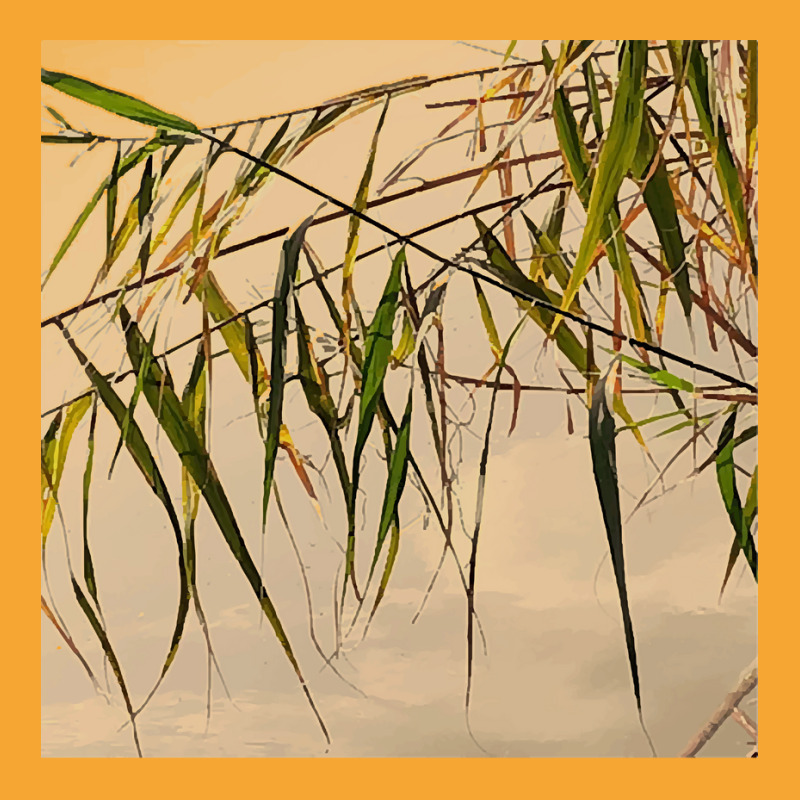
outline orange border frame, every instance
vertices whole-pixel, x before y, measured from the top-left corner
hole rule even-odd
[[[277,10],[260,3],[234,18],[210,3],[195,1],[180,9],[175,2],[149,6],[138,16],[130,5],[112,7],[94,0],[63,4],[46,0],[25,7],[23,20],[9,18],[3,48],[4,168],[3,219],[13,223],[3,234],[3,290],[13,300],[0,316],[7,362],[0,411],[5,451],[3,489],[4,575],[0,585],[7,652],[2,660],[4,694],[2,752],[21,796],[97,796],[102,792],[118,798],[188,794],[194,797],[256,791],[355,798],[375,793],[382,798],[447,794],[478,797],[512,794],[673,798],[727,795],[779,797],[784,764],[787,787],[796,783],[788,760],[797,729],[793,632],[797,627],[789,591],[798,554],[798,525],[792,513],[797,460],[786,454],[800,452],[795,417],[798,377],[781,364],[794,334],[792,316],[783,317],[779,295],[797,286],[788,252],[781,263],[771,232],[792,227],[790,218],[799,200],[791,188],[796,164],[775,155],[796,144],[797,101],[787,95],[782,76],[793,75],[796,44],[780,33],[794,29],[789,13],[774,3],[719,2],[666,7],[681,24],[664,25],[664,6],[617,2],[600,16],[596,3],[571,0],[569,13],[530,2],[505,6],[502,11],[470,0],[445,5],[409,0],[399,5],[305,2],[300,23],[294,6]],[[240,759],[233,764],[227,759],[42,759],[40,755],[39,680],[39,610],[34,593],[39,581],[38,538],[26,534],[38,528],[38,466],[34,459],[39,435],[38,267],[29,264],[39,228],[35,215],[23,211],[38,207],[38,88],[41,39],[149,38],[156,18],[159,32],[178,38],[236,38],[255,33],[251,22],[261,20],[265,37],[308,38],[509,38],[529,33],[531,38],[588,36],[642,38],[668,34],[691,38],[757,38],[761,41],[760,64],[761,129],[767,145],[761,215],[765,246],[760,261],[767,266],[760,331],[766,354],[760,367],[768,382],[762,453],[762,529],[767,530],[761,644],[766,681],[760,692],[760,722],[765,746],[759,761],[744,759],[581,759]],[[776,531],[781,533],[780,554],[772,545]],[[775,266],[783,270],[782,281],[775,280]]]

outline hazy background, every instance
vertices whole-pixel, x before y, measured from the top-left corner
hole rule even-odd
[[[568,436],[564,395],[525,392],[515,433],[507,437],[512,401],[501,393],[492,442],[478,566],[477,609],[487,637],[488,656],[477,649],[470,726],[483,748],[497,756],[648,756],[649,750],[636,715],[614,581],[607,561],[597,570],[607,548],[580,403],[570,401],[577,431]],[[265,578],[332,737],[330,756],[483,756],[467,734],[464,719],[466,602],[450,557],[418,622],[411,624],[441,553],[441,532],[425,520],[417,493],[409,485],[401,507],[401,547],[390,588],[364,642],[359,624],[336,665],[363,697],[326,669],[308,639],[308,614],[297,561],[272,503],[267,533]],[[756,654],[757,597],[750,575],[738,564],[722,604],[716,602],[732,535],[712,468],[690,483],[691,448],[664,479],[670,491],[640,511],[626,527],[626,564],[639,659],[644,715],[659,756],[675,756],[704,723]],[[43,42],[42,65],[129,92],[204,126],[308,106],[368,85],[500,64],[501,57],[450,42],[92,42]],[[198,525],[199,586],[216,651],[237,707],[227,701],[215,676],[212,720],[206,734],[206,658],[204,641],[192,612],[177,659],[161,689],[138,721],[145,756],[313,756],[325,753],[324,742],[282,652],[210,516],[202,505]],[[162,508],[123,452],[110,481],[105,480],[118,431],[100,411],[90,530],[100,595],[111,636],[136,701],[150,690],[166,653],[177,603],[176,548]],[[42,623],[42,754],[48,756],[134,756],[122,701],[107,706],[47,620]],[[230,357],[214,360],[212,455],[252,553],[259,553],[262,461],[249,389]],[[276,475],[312,589],[315,629],[326,650],[332,648],[333,581],[344,536],[343,509],[330,465],[326,469],[331,499],[315,477],[327,524],[323,526],[288,465],[280,461]],[[111,168],[113,145],[101,145],[70,167],[77,148],[42,147],[42,264],[45,269],[79,210]],[[312,144],[289,169],[345,201],[354,196],[379,111],[375,107]],[[438,98],[475,96],[479,82],[472,80],[392,101],[379,146],[373,186],[408,152],[437,133],[460,109],[425,109]],[[492,363],[469,278],[452,279],[444,306],[448,371],[478,378]],[[41,314],[49,315],[83,299],[103,255],[105,219],[98,209],[46,289]],[[227,295],[241,309],[272,293],[280,240],[220,260],[213,268]],[[296,222],[319,205],[301,190],[277,181],[261,192],[228,244]],[[465,181],[375,211],[383,222],[404,232],[461,210],[474,183]],[[52,326],[43,334],[43,411],[85,389],[86,380]],[[97,672],[103,660],[68,588],[63,532],[55,521],[47,548],[55,600]],[[469,430],[464,430],[458,491],[467,531],[473,524],[477,464],[490,393],[481,388]],[[60,492],[73,559],[80,548],[80,491],[88,416],[75,438]],[[551,352],[539,354],[541,334],[529,326],[513,350],[511,361],[523,382],[556,385]],[[288,423],[299,450],[321,465],[325,444],[295,382],[287,390]],[[624,514],[655,476],[632,437],[622,436],[618,450]],[[44,98],[75,124],[109,135],[147,135],[145,130],[50,92]],[[105,311],[69,323],[75,336],[102,368],[117,368],[121,343],[111,335],[93,341],[93,326]],[[434,177],[463,169],[468,135],[429,153],[408,176]],[[366,566],[386,472],[372,450],[365,483],[367,521],[359,565]],[[356,289],[370,316],[387,273],[388,256],[383,253],[356,266]],[[342,261],[346,222],[313,228],[308,238],[328,266]],[[729,720],[700,755],[744,756],[749,749],[746,732]],[[472,223],[462,222],[427,236],[423,243],[449,256],[476,236]],[[163,343],[173,343],[198,329],[198,304],[168,301],[174,321]],[[433,485],[437,467],[427,448],[425,415],[419,413],[412,446]],[[175,501],[180,497],[179,464],[167,442],[157,446]],[[507,298],[488,292],[503,337],[516,320]],[[390,373],[390,402],[399,414],[410,377],[404,370]],[[651,440],[652,457],[662,466],[683,441],[679,436]],[[647,397],[628,403],[635,419],[671,409]],[[472,413],[466,393],[456,386],[448,393],[455,414],[466,421]],[[179,387],[185,382],[194,348],[169,361]],[[313,324],[326,327],[317,299],[306,290],[302,306]],[[668,341],[678,352],[692,352],[688,338],[673,319]],[[536,147],[554,146],[549,123],[531,135]],[[171,188],[178,192],[202,155],[194,155]],[[412,274],[420,280],[432,266],[411,254]],[[140,408],[136,418],[156,442],[149,409]],[[212,202],[226,185],[223,169],[207,190]],[[362,250],[383,240],[362,225]],[[529,207],[535,220],[552,204],[552,195]],[[538,44],[519,43],[518,55],[538,58]],[[495,182],[474,201],[483,204],[498,196]],[[469,542],[457,523],[454,538],[462,554]],[[742,708],[757,717],[755,693]],[[713,361],[720,369],[734,369],[723,354]],[[502,53],[508,42],[479,42]],[[525,190],[522,170],[514,172],[517,190]],[[565,225],[579,234],[579,218]]]

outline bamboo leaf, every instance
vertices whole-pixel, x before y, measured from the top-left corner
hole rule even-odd
[[[733,224],[739,246],[744,247],[748,244],[749,236],[742,187],[724,124],[722,118],[712,110],[708,63],[702,51],[700,42],[691,42],[687,73],[687,80],[698,117],[698,123],[709,147],[725,205]]]
[[[117,91],[105,88],[84,79],[62,73],[41,69],[41,82],[73,97],[110,112],[153,127],[163,127],[195,133],[200,132],[194,124],[175,115],[163,111],[141,100]]]
[[[603,380],[598,381],[593,393],[589,413],[589,437],[594,477],[602,512],[619,597],[628,656],[637,707],[641,715],[641,696],[634,634],[628,599],[624,560],[622,523],[616,462],[616,435],[614,419],[607,398],[615,369],[611,368]]]
[[[193,425],[188,419],[181,402],[157,362],[152,360],[147,374],[143,391],[149,405],[187,471],[198,486],[221,532],[256,596],[287,658],[292,666],[310,705],[327,737],[327,733],[316,709],[281,621],[242,536],[226,494],[210,458]],[[120,317],[125,333],[128,352],[132,365],[138,370],[142,362],[147,344],[136,324],[132,322],[126,308],[122,305]],[[291,247],[289,258],[291,263]]]
[[[409,315],[405,314],[403,318],[403,324],[400,339],[397,346],[392,353],[391,358],[391,365],[394,370],[406,361],[410,355],[415,352],[417,336],[411,321]]]
[[[45,105],[45,108],[52,117],[65,128],[68,130],[73,130],[72,126],[68,122],[57,110],[49,106]]]
[[[558,89],[553,100],[553,112],[557,135],[565,166],[583,206],[588,215],[596,176],[591,169],[591,161],[578,124],[566,93],[563,89]],[[599,221],[600,238],[604,245],[605,253],[613,269],[619,277],[636,335],[644,339],[650,336],[644,317],[641,295],[636,274],[627,249],[616,204],[612,201],[604,218]],[[552,70],[552,61],[544,48],[542,49],[546,69]],[[593,250],[586,267],[587,271],[595,256]],[[575,279],[573,271],[570,279]],[[608,147],[608,140],[603,148]]]
[[[749,40],[747,48],[747,71],[745,105],[745,120],[747,151],[747,169],[752,169],[754,163],[758,134],[758,40]]]
[[[351,483],[346,463],[344,451],[339,433],[339,423],[337,407],[328,387],[328,379],[323,367],[319,364],[315,356],[309,332],[299,304],[295,302],[295,316],[297,327],[298,371],[301,383],[309,408],[321,421],[328,435],[331,448],[331,454],[337,471],[349,518],[351,511]]]
[[[606,138],[601,146],[597,171],[592,185],[587,212],[587,220],[575,264],[562,303],[562,309],[568,310],[587,274],[609,213],[612,209],[623,179],[631,167],[640,135],[644,105],[644,90],[647,55],[647,41],[625,40],[622,46],[618,85],[614,100],[611,119]],[[642,336],[641,321],[634,318],[634,325]],[[620,272],[624,289],[625,274]],[[555,322],[557,326],[562,318],[558,317]]]
[[[87,220],[111,184],[111,175],[101,183],[80,214],[57,251],[45,277],[43,285],[45,285],[67,252]],[[151,154],[164,146],[167,142],[160,137],[156,137],[120,161],[117,176],[117,181]]]
[[[86,357],[63,327],[62,332],[96,390],[97,394],[121,431],[127,417],[128,426],[125,444],[134,461],[150,487],[164,507],[173,529],[178,550],[178,566],[180,586],[178,607],[175,626],[167,657],[156,686],[150,693],[145,703],[150,699],[166,673],[173,659],[182,635],[188,608],[186,576],[183,540],[180,524],[165,481],[140,428],[109,382]],[[142,339],[136,352],[139,357],[131,360],[136,370],[140,370],[142,354],[149,347],[131,320],[126,308],[123,304],[120,308],[120,317],[126,330],[126,337]],[[150,380],[154,371],[158,373],[158,383],[156,387],[156,403],[159,396],[174,396],[174,391],[166,375],[152,362],[143,388],[149,402]]]
[[[121,153],[121,143],[118,143],[107,190],[107,217],[106,240],[106,259],[108,260],[110,256],[114,232],[118,190],[119,172]]]
[[[138,756],[143,757],[138,737],[135,720],[135,714],[128,689],[122,671],[120,663],[104,628],[91,605],[77,582],[73,577],[71,582],[76,598],[81,609],[89,621],[92,628],[101,645],[104,653],[111,667],[120,689],[132,726],[134,741]]]
[[[542,264],[546,275],[553,275],[562,289],[566,288],[569,278],[570,270],[561,252],[557,241],[552,239],[550,234],[539,229],[523,212],[522,216],[528,228],[536,250],[543,255]],[[561,218],[563,224],[563,212]],[[560,236],[560,224],[558,231]]]
[[[53,521],[57,503],[57,493],[63,474],[67,456],[74,432],[90,407],[92,400],[88,396],[79,399],[70,404],[62,418],[60,413],[52,422],[42,442],[42,463],[49,473],[49,477],[42,473],[42,514],[41,525],[42,549],[45,545]]]
[[[200,185],[205,167],[205,161],[192,175],[175,202],[167,218],[152,241],[151,253],[155,251],[164,241],[180,213],[186,206]],[[218,147],[212,154],[209,161],[209,170],[225,151],[224,147]],[[237,128],[233,128],[227,135],[224,140],[226,144],[231,142],[237,132]],[[208,220],[204,218],[203,229],[207,228]],[[166,170],[162,168],[162,178]]]
[[[485,294],[477,278],[473,277],[473,282],[480,310],[481,317],[486,331],[491,351],[498,361],[503,349],[494,319]]]
[[[636,359],[625,355],[614,353],[617,357],[625,363],[647,374],[650,379],[667,388],[693,393],[695,389],[694,385],[690,382],[676,376],[664,369],[659,369],[651,365],[646,364]],[[609,354],[614,352],[604,348]]]
[[[82,488],[83,490],[82,501],[83,547],[83,570],[85,582],[90,595],[99,609],[99,603],[93,561],[89,544],[88,534],[89,500],[94,458],[97,411],[97,395],[94,393],[87,446],[87,456],[84,471]]]
[[[401,278],[401,269],[406,260],[405,249],[401,248],[393,259],[390,273],[377,309],[366,335],[362,373],[357,432],[351,473],[352,479],[345,570],[345,589],[349,578],[355,583],[354,561],[355,557],[355,500],[358,490],[360,471],[360,460],[376,414],[383,390],[383,383],[391,355],[393,325],[397,310]]]
[[[476,216],[475,220],[483,246],[488,256],[488,260],[485,264],[487,271],[507,285],[558,308],[561,304],[561,296],[526,277],[487,227]],[[554,337],[558,347],[575,367],[583,374],[586,370],[586,350],[569,327],[565,324],[558,327]],[[518,299],[518,303],[546,333],[552,327],[553,313],[546,309],[537,307],[527,302]],[[573,310],[580,312],[580,308],[575,302]]]
[[[717,478],[721,496],[735,533],[733,548],[738,553],[740,549],[744,554],[755,580],[758,581],[758,556],[751,530],[754,515],[755,499],[747,515],[745,515],[737,487],[733,452],[736,445],[734,436],[738,407],[736,405],[723,424],[717,445],[716,466]],[[731,570],[733,565],[729,557],[729,563]],[[734,562],[736,557],[731,550]]]
[[[267,512],[282,424],[282,420],[288,328],[289,305],[292,300],[300,253],[306,232],[313,220],[313,215],[305,220],[289,235],[282,248],[275,290],[272,321],[271,363],[269,389],[269,405],[266,422],[265,459],[262,511],[262,525],[266,524]]]
[[[109,472],[109,478],[111,477],[117,458],[122,447],[127,441],[128,433],[133,416],[144,385],[145,377],[148,372],[156,335],[157,323],[154,327],[140,367],[137,372],[135,387],[129,404],[125,412],[120,431],[120,436],[110,463]]]
[[[596,81],[592,64],[588,60],[583,63],[582,68],[586,82],[587,93],[589,97],[593,123],[598,142],[602,139],[603,133],[603,124],[600,100]]]
[[[413,384],[409,390],[407,402],[394,447],[391,454],[387,479],[374,554],[368,578],[368,584],[371,579],[378,561],[386,536],[393,521],[397,519],[399,503],[404,489],[408,466],[410,430],[412,407]]]
[[[643,196],[664,253],[666,264],[673,277],[674,285],[686,317],[690,318],[692,306],[692,294],[685,254],[686,246],[682,236],[675,200],[663,159],[659,155],[659,160],[644,189]],[[641,129],[641,133],[631,170],[638,180],[644,180],[652,168],[652,162],[657,154],[658,142],[650,120],[649,114],[645,113]]]
[[[361,219],[354,214],[349,217],[348,235],[343,268],[343,302],[346,313],[349,317],[350,305],[353,299],[352,292],[352,273],[358,247],[358,237]],[[384,123],[389,104],[387,96],[371,142],[366,166],[359,185],[353,204],[355,211],[362,213],[366,210],[368,199],[370,183],[377,151],[378,139]]]

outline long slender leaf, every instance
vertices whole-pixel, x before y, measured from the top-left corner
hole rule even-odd
[[[276,283],[273,307],[269,401],[265,432],[265,462],[262,507],[262,525],[266,524],[268,505],[282,426],[283,401],[285,384],[284,380],[288,331],[289,306],[292,300],[300,253],[306,232],[313,220],[313,215],[302,222],[289,236],[283,245]]]
[[[357,433],[353,458],[352,476],[351,507],[346,553],[345,574],[345,588],[349,578],[354,580],[355,540],[354,508],[359,484],[361,458],[382,396],[384,379],[391,355],[393,322],[398,308],[398,297],[401,281],[401,269],[406,260],[405,249],[401,248],[393,259],[390,273],[377,309],[367,332],[364,350],[364,359],[362,371]]]
[[[596,175],[592,183],[587,212],[587,220],[578,253],[562,303],[562,308],[568,310],[587,274],[605,226],[609,212],[612,211],[622,181],[631,167],[640,135],[644,105],[644,82],[647,57],[647,41],[625,40],[622,45],[617,91],[615,95],[611,119],[606,138],[601,146]],[[633,292],[631,270],[619,271],[628,298]],[[637,314],[633,320],[638,335],[644,335],[643,325]],[[557,317],[556,324],[563,318]]]
[[[111,184],[111,175],[103,180],[72,226],[53,259],[44,280],[45,285],[78,235],[89,217]],[[118,180],[150,155],[168,143],[163,137],[158,136],[133,152],[121,161],[117,173]]]
[[[138,756],[143,757],[135,721],[135,714],[126,682],[123,675],[121,665],[104,628],[77,581],[73,577],[71,582],[76,598],[81,609],[89,621],[94,632],[101,644],[104,653],[111,667],[121,691],[128,714],[131,720],[134,742]]]
[[[176,622],[166,660],[159,679],[159,684],[172,662],[182,635],[188,608],[184,547],[181,526],[165,481],[139,426],[128,413],[128,409],[107,380],[86,357],[66,330],[62,328],[62,332],[96,390],[97,394],[121,431],[127,417],[128,429],[124,441],[129,453],[150,487],[164,507],[173,529],[178,550],[178,566],[180,586],[179,605],[176,616]],[[173,392],[171,383],[155,364],[151,363],[144,389],[147,399],[151,400],[149,393],[153,371],[158,371],[158,384],[155,391]],[[120,315],[128,337],[141,337],[140,331],[132,323],[126,307],[122,304]],[[143,353],[149,347],[142,337],[140,349],[134,351],[143,358]],[[142,359],[132,359],[135,369],[139,369]],[[154,688],[148,698],[154,693]]]
[[[41,526],[42,548],[44,549],[54,517],[57,503],[57,493],[63,474],[67,456],[74,432],[93,402],[89,396],[78,399],[70,404],[62,418],[58,417],[51,424],[42,442],[42,465],[49,471],[49,476],[42,475],[42,513]]]
[[[698,117],[699,126],[709,146],[725,204],[733,224],[738,242],[741,247],[746,246],[749,237],[742,186],[733,156],[723,120],[712,108],[708,63],[699,42],[691,42],[687,73],[687,79]]]
[[[41,69],[41,82],[66,94],[110,112],[150,126],[163,127],[195,133],[199,130],[194,124],[175,115],[163,111],[143,101],[126,94],[100,86],[84,79],[58,72]]]
[[[97,396],[95,393],[92,400],[92,410],[87,445],[87,453],[82,486],[82,519],[83,541],[83,573],[87,589],[95,604],[99,609],[99,602],[93,561],[89,544],[88,528],[89,514],[89,501],[94,459],[97,412]]]
[[[717,478],[721,496],[735,533],[733,549],[741,550],[744,554],[755,580],[758,581],[758,555],[753,538],[751,528],[754,516],[755,500],[751,503],[751,509],[745,514],[738,491],[733,453],[735,442],[734,436],[738,407],[737,405],[726,419],[721,430],[717,446],[716,466]],[[731,570],[733,565],[729,559]]]
[[[484,224],[476,216],[475,220],[488,260],[485,265],[488,270],[505,284],[557,307],[561,305],[561,296],[533,281],[524,274],[506,252],[498,240]],[[583,374],[586,370],[586,350],[568,325],[563,324],[556,330],[554,338],[558,347],[575,367]],[[517,302],[546,333],[550,331],[554,313],[521,300]],[[573,310],[580,311],[580,307],[575,303]]]
[[[389,463],[389,468],[373,558],[370,568],[368,583],[371,579],[378,561],[386,536],[392,523],[398,517],[398,506],[403,493],[408,467],[409,445],[412,408],[413,384],[409,391],[406,406]]]
[[[641,128],[641,134],[632,165],[633,174],[640,180],[644,179],[652,168],[643,196],[660,242],[663,249],[667,267],[672,275],[675,288],[687,319],[691,316],[692,296],[685,253],[686,246],[682,236],[674,197],[665,165],[661,157],[653,170],[652,163],[657,154],[658,142],[648,113],[646,111]]]
[[[641,714],[641,695],[633,626],[629,606],[624,561],[623,538],[616,459],[616,434],[613,414],[609,406],[607,396],[610,390],[609,383],[614,379],[610,369],[605,379],[598,381],[593,393],[589,413],[589,437],[594,477],[602,512],[619,597],[628,656],[637,708]]]

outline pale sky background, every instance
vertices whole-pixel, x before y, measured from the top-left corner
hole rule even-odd
[[[648,756],[649,750],[636,715],[613,576],[607,561],[594,578],[607,546],[592,474],[584,411],[573,399],[576,434],[567,436],[564,394],[523,393],[517,429],[507,436],[512,402],[501,393],[492,442],[478,566],[477,607],[488,640],[488,656],[477,649],[471,723],[476,739],[493,756]],[[332,738],[329,756],[483,756],[467,734],[463,714],[466,609],[463,591],[449,558],[419,621],[411,624],[441,552],[441,533],[423,522],[418,494],[409,485],[401,507],[401,548],[389,590],[364,642],[358,629],[348,641],[338,667],[367,697],[360,696],[325,668],[309,642],[307,612],[297,562],[272,503],[266,536],[266,579]],[[693,468],[690,451],[667,472],[669,492],[644,508],[625,528],[627,568],[646,722],[659,756],[676,755],[703,724],[756,655],[757,604],[752,578],[739,563],[722,604],[716,601],[732,534],[711,468],[694,481],[682,481]],[[309,106],[366,86],[499,64],[501,57],[446,41],[157,42],[43,42],[42,65],[133,94],[204,126]],[[196,620],[191,613],[180,651],[164,684],[138,722],[145,756],[315,756],[325,754],[324,742],[289,668],[210,515],[203,508],[197,525],[200,591],[218,657],[237,707],[226,699],[215,677],[212,723],[205,734],[206,649]],[[118,432],[101,411],[90,524],[101,602],[134,698],[141,700],[154,682],[168,645],[177,597],[174,543],[163,510],[123,452],[110,482],[105,479]],[[133,756],[122,700],[110,706],[95,693],[80,666],[45,619],[42,625],[42,754],[48,756]],[[212,455],[252,553],[259,552],[262,454],[248,388],[231,359],[215,359]],[[325,648],[332,647],[332,594],[345,518],[330,465],[325,470],[332,501],[315,478],[328,523],[324,528],[285,462],[276,473],[312,588],[316,631]],[[46,267],[81,207],[110,170],[114,146],[107,143],[70,166],[76,147],[42,147],[42,269]],[[348,202],[354,196],[379,111],[377,107],[336,128],[290,163],[293,172]],[[460,109],[426,109],[424,104],[477,93],[477,78],[392,100],[378,150],[373,187],[408,153],[437,133]],[[469,278],[456,277],[448,288],[445,316],[448,370],[478,378],[492,363]],[[83,300],[104,252],[104,212],[98,209],[49,284],[41,300],[43,317]],[[214,272],[239,309],[272,294],[280,240],[219,260]],[[227,244],[297,222],[319,205],[302,190],[276,180],[261,192]],[[404,232],[462,210],[473,183],[465,181],[375,211],[381,221]],[[43,411],[85,389],[86,380],[52,326],[43,334]],[[68,588],[63,532],[55,521],[47,549],[55,601],[97,671],[103,660]],[[73,559],[80,549],[80,488],[88,417],[76,435],[60,492]],[[144,129],[47,90],[42,95],[74,124],[110,136],[147,135]],[[321,465],[325,444],[296,384],[289,384],[286,401],[289,426],[300,451]],[[528,327],[511,353],[522,382],[557,385],[551,351],[538,358],[541,333]],[[618,439],[624,514],[655,476],[631,436]],[[467,135],[428,153],[407,176],[432,178],[466,169]],[[480,440],[465,431],[459,491],[466,528],[472,530]],[[360,565],[366,563],[380,505],[384,468],[373,453],[365,481],[368,497]],[[357,265],[357,292],[370,316],[385,278],[389,258],[383,253]],[[312,229],[308,238],[327,266],[341,262],[347,231],[343,222]],[[73,320],[70,328],[102,368],[117,368],[121,346],[112,333],[96,341]],[[448,256],[476,237],[472,222],[462,222],[427,236],[423,243]],[[730,720],[700,755],[743,756],[749,749],[745,732]],[[197,330],[198,306],[170,301],[173,325],[159,334],[168,345]],[[424,412],[418,414],[413,444],[433,485],[437,469],[426,445]],[[167,441],[156,446],[176,502],[180,499],[179,467]],[[487,291],[503,337],[517,320],[508,299]],[[409,375],[402,370],[389,376],[389,398],[399,417]],[[651,440],[652,456],[662,466],[684,440],[667,437]],[[639,398],[629,404],[635,419],[670,410],[665,402]],[[483,437],[490,393],[479,389],[471,431]],[[678,318],[668,320],[669,342],[678,352],[692,352]],[[184,384],[194,347],[169,361],[179,387]],[[527,142],[531,148],[552,148],[550,124],[541,124]],[[466,394],[454,387],[449,398],[461,420],[471,416]],[[202,156],[194,154],[173,177],[176,194]],[[234,163],[209,180],[208,198],[216,200]],[[304,296],[312,323],[325,327],[315,295]],[[412,276],[420,280],[432,266],[412,253]],[[136,417],[155,442],[150,412],[142,404]],[[553,196],[528,206],[533,219],[542,219]],[[536,59],[539,45],[520,41],[516,54]],[[384,240],[362,226],[362,250]],[[493,181],[474,201],[483,204],[499,196]],[[468,540],[456,524],[456,542],[466,561]],[[527,187],[524,169],[515,170],[515,192]],[[734,369],[728,353],[713,362],[723,370]],[[119,195],[126,203],[137,184],[135,177]],[[580,219],[568,216],[566,230],[580,230]],[[479,42],[502,53],[508,42]],[[743,708],[757,717],[755,694]],[[534,181],[547,169],[535,164]],[[80,320],[97,323],[100,312]]]

